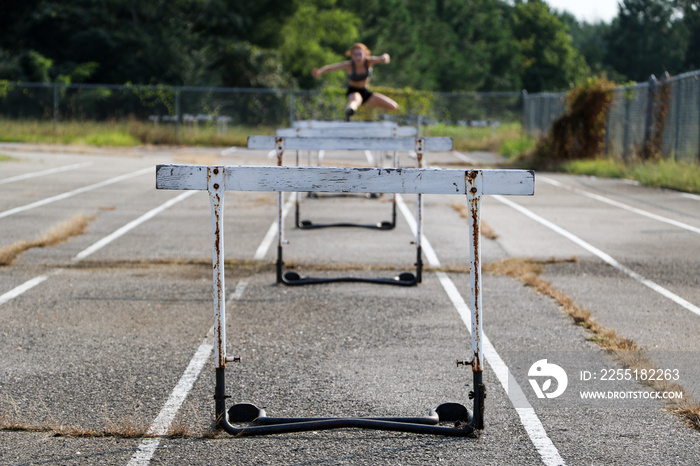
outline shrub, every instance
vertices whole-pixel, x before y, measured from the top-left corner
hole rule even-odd
[[[567,94],[565,102],[566,110],[564,114],[554,121],[550,133],[539,141],[535,148],[532,162],[539,168],[553,168],[564,162],[572,160],[593,159],[600,155],[604,149],[607,112],[609,107],[613,100],[615,83],[602,78],[590,78],[584,84],[573,89]]]

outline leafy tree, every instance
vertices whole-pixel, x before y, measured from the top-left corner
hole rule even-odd
[[[685,54],[687,46],[687,31],[681,21],[674,18],[673,6],[666,0],[622,0],[618,6],[618,16],[614,19],[606,37],[609,45],[605,63],[628,78],[637,81],[645,81],[651,73],[659,76],[667,71],[673,74],[683,71]]]
[[[381,68],[382,84],[436,91],[470,90],[510,90],[519,88],[519,78],[517,74],[517,47],[510,33],[506,3],[499,0],[431,0],[419,1],[389,0],[367,0],[363,2],[339,0],[339,4],[355,13],[361,19],[360,38],[371,48],[379,53],[386,52],[391,53],[392,61],[390,66]]]
[[[583,80],[589,72],[585,60],[573,46],[566,25],[550,12],[549,7],[540,0],[532,0],[526,3],[517,2],[512,13],[512,29],[521,51],[521,58],[520,69],[524,88],[531,92],[562,90],[566,89]]]
[[[687,39],[687,47],[683,66],[685,70],[695,70],[700,69],[700,0],[674,0],[674,5],[682,17],[682,22],[688,34]]]
[[[84,81],[102,83],[118,83],[196,85],[225,85],[233,80],[250,86],[255,82],[290,84],[282,75],[272,76],[266,73],[281,71],[276,53],[268,50],[280,46],[283,37],[280,24],[297,8],[299,1],[277,0],[258,0],[254,2],[242,2],[234,0],[156,0],[145,2],[134,0],[76,0],[72,2],[45,0],[5,0],[0,22],[4,32],[0,41],[0,78],[36,80],[36,60],[26,60],[28,51],[35,51],[34,57],[44,57],[53,63],[48,71],[49,79],[63,81]],[[237,76],[249,74],[247,66],[264,75],[247,81]],[[220,67],[223,58],[235,56],[238,66]],[[250,54],[241,58],[243,52]]]
[[[284,39],[279,49],[284,67],[297,81],[302,88],[310,88],[317,84],[316,79],[311,76],[312,69],[320,67],[326,64],[346,60],[342,54],[350,45],[358,40],[357,26],[359,22],[356,16],[347,11],[336,8],[335,0],[313,0],[302,3],[281,29]],[[340,78],[339,74],[335,73],[324,80],[329,79],[333,82]]]

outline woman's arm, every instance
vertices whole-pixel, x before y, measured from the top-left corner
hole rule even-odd
[[[315,77],[318,77],[325,73],[349,68],[349,61],[345,61],[339,63],[327,65],[324,66],[319,69],[314,68],[311,74]]]
[[[371,56],[367,58],[368,62],[370,65],[379,64],[386,64],[390,63],[390,55],[387,53],[385,53],[380,56]]]

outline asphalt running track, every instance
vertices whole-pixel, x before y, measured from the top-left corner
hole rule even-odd
[[[205,193],[155,191],[154,164],[211,161],[219,152],[200,150],[53,153],[43,148],[13,146],[2,150],[19,160],[0,164],[0,221],[4,224],[1,246],[35,238],[52,226],[79,213],[96,217],[85,234],[55,247],[29,250],[0,271],[0,316],[2,323],[0,403],[5,419],[27,426],[74,428],[85,436],[55,436],[54,432],[2,431],[0,456],[5,464],[250,464],[398,464],[421,464],[438,460],[498,464],[695,463],[699,452],[698,434],[666,410],[662,399],[583,401],[576,396],[584,389],[633,394],[646,388],[630,380],[582,381],[580,371],[601,373],[621,368],[550,300],[510,278],[489,274],[484,279],[487,403],[486,428],[479,439],[453,439],[369,431],[340,430],[248,439],[203,436],[212,421],[211,300],[209,207]],[[275,210],[273,195],[254,193],[227,194],[227,258],[249,262],[229,276],[229,352],[242,356],[242,363],[229,368],[229,390],[235,401],[249,401],[265,407],[269,415],[419,415],[443,401],[466,402],[470,374],[453,363],[466,358],[465,289],[466,224],[452,205],[462,199],[438,196],[426,198],[424,260],[438,271],[427,273],[420,287],[405,289],[355,283],[293,288],[275,286],[270,232]],[[482,218],[500,236],[482,242],[485,263],[510,257],[578,259],[547,264],[542,276],[594,313],[595,319],[651,351],[659,368],[678,370],[685,392],[697,395],[698,278],[697,259],[700,204],[696,197],[609,180],[538,173],[534,198],[485,198]],[[384,275],[411,268],[412,199],[400,200],[401,224],[393,232],[360,232],[349,229],[311,233],[288,227],[285,260],[325,273],[351,272]],[[303,201],[304,215],[330,219],[355,215],[382,220],[390,207],[386,200],[325,199]],[[566,369],[570,377],[566,395],[556,399],[537,399],[526,374],[534,362],[546,358]],[[105,430],[126,431],[133,426],[160,435],[179,429],[185,436],[126,439],[92,435]],[[266,154],[237,149],[217,158],[221,164],[270,164]],[[449,166],[480,154],[431,154],[429,164]],[[326,163],[347,162],[348,154],[326,154]],[[393,270],[355,270],[366,265],[389,265]]]

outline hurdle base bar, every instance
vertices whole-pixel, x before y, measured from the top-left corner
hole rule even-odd
[[[396,201],[394,196],[394,201],[392,204],[392,217],[391,221],[384,221],[376,223],[365,224],[348,222],[328,223],[315,223],[310,220],[300,220],[300,210],[299,203],[296,204],[295,217],[295,223],[297,228],[302,229],[314,229],[338,227],[345,228],[362,228],[380,230],[393,230],[396,226]],[[319,198],[316,193],[308,193],[309,197]],[[370,198],[374,198],[379,197],[379,195],[372,194]]]
[[[477,438],[483,427],[483,418],[478,419],[463,405],[456,403],[445,403],[430,411],[429,416],[422,417],[268,417],[264,410],[248,403],[236,403],[226,410],[225,377],[225,367],[216,368],[215,402],[216,406],[216,428],[237,437],[250,436],[258,436],[302,432],[354,428],[358,429],[377,430],[457,437],[468,437]],[[474,399],[474,412],[483,414],[483,406],[477,406],[484,399],[477,396]],[[248,423],[248,426],[236,427],[231,423]],[[476,387],[477,372],[474,373]],[[444,425],[451,422],[452,426]]]
[[[276,282],[290,286],[298,286],[316,284],[344,282],[354,282],[401,286],[415,286],[422,281],[422,251],[420,245],[417,249],[417,260],[415,264],[416,270],[415,274],[410,272],[403,272],[394,277],[314,277],[302,276],[298,273],[293,271],[284,272],[284,262],[282,256],[282,247],[278,245],[278,255],[276,263]]]
[[[307,192],[307,198],[314,199],[337,198],[357,198],[374,199],[378,199],[382,197],[384,193],[367,193],[363,194],[349,193],[327,193]]]
[[[329,223],[315,223],[309,220],[299,220],[299,207],[297,204],[295,219],[296,227],[300,229],[315,229],[337,227],[341,227],[362,228],[380,230],[391,230],[395,228],[396,224],[396,204],[394,204],[392,212],[392,221],[384,221],[372,224],[364,224],[347,222]]]

